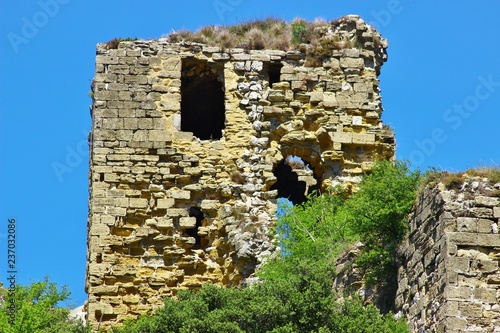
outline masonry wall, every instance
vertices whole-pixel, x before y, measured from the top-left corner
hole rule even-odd
[[[406,317],[412,332],[500,332],[500,236],[498,232],[498,224],[500,216],[500,199],[498,195],[499,184],[491,184],[479,178],[466,180],[462,186],[454,190],[446,190],[442,184],[427,187],[414,208],[410,220],[410,235],[402,250],[403,264],[399,271],[399,284],[396,305]]]
[[[104,328],[162,305],[162,297],[174,295],[178,289],[197,289],[205,282],[228,286],[241,284],[276,247],[269,229],[274,225],[277,196],[302,197],[310,189],[323,189],[335,182],[350,180],[369,170],[375,159],[394,157],[394,136],[380,121],[382,109],[377,76],[386,57],[387,42],[357,16],[348,16],[323,29],[323,39],[332,40],[330,54],[312,65],[306,54],[299,51],[223,49],[192,43],[171,44],[164,40],[121,42],[116,50],[103,43],[98,45],[93,90],[87,273],[88,319],[94,327]],[[298,156],[308,165],[308,169],[294,172],[283,162],[287,156]]]

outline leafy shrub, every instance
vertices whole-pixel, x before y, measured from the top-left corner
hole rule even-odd
[[[326,332],[407,332],[405,322],[395,320],[393,315],[382,316],[374,306],[364,307],[360,299],[353,299],[341,304],[335,303],[331,290],[333,275],[330,267],[317,265],[315,261],[302,259],[289,266],[289,272],[286,278],[277,276],[265,278],[264,282],[240,289],[223,288],[212,285],[204,285],[200,291],[187,291],[179,292],[178,299],[166,298],[164,307],[159,309],[150,317],[145,316],[136,321],[129,321],[121,328],[115,328],[114,333],[192,333],[196,332],[211,333],[228,332],[240,333],[247,332],[251,333]]]
[[[358,263],[365,270],[368,283],[384,283],[396,285],[397,267],[398,263],[397,248],[404,238],[407,232],[407,217],[416,198],[418,187],[421,179],[419,171],[411,171],[407,163],[397,161],[393,164],[388,161],[380,161],[373,166],[372,173],[363,179],[358,191],[350,199],[346,206],[350,228],[364,245],[361,253],[358,258]]]
[[[326,253],[318,252],[317,246],[324,251],[330,251],[332,246],[338,242],[342,242],[350,238],[350,231],[348,227],[346,217],[341,210],[345,202],[347,195],[347,190],[337,187],[320,196],[313,194],[308,196],[308,200],[302,205],[294,206],[284,201],[280,201],[280,209],[282,214],[277,223],[277,232],[280,238],[282,251],[296,255],[302,254],[307,257],[317,259],[323,258]]]
[[[302,19],[295,19],[291,24],[292,30],[292,34],[293,38],[292,41],[294,44],[298,44],[307,42],[306,38],[307,36],[307,21],[306,21]]]
[[[4,303],[0,305],[0,327],[2,333],[91,333],[90,328],[85,326],[80,321],[72,319],[68,319],[69,311],[68,309],[57,307],[59,303],[68,299],[70,292],[66,287],[58,288],[56,283],[50,282],[47,277],[42,281],[33,283],[28,286],[16,286],[14,294],[6,293]],[[14,318],[13,322],[10,321]]]

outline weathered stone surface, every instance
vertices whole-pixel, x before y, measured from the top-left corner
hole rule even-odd
[[[110,314],[100,328],[109,328],[112,324],[148,311],[161,302],[161,297],[174,295],[179,288],[197,288],[203,283],[238,285],[253,273],[267,255],[275,251],[276,242],[269,233],[275,221],[276,198],[280,193],[279,183],[287,181],[277,171],[288,156],[297,156],[310,165],[311,170],[291,170],[297,177],[297,195],[304,195],[309,187],[327,188],[335,181],[351,180],[370,169],[373,161],[383,156],[390,159],[394,154],[394,139],[392,134],[378,126],[382,111],[376,74],[386,59],[384,41],[377,32],[358,17],[350,16],[328,34],[342,33],[357,27],[357,48],[334,45],[331,57],[315,67],[309,67],[306,53],[296,51],[228,49],[188,43],[171,44],[164,40],[121,42],[118,49],[110,49],[104,44],[99,45],[93,89],[93,127],[91,145],[90,196],[88,243],[88,265],[86,287],[89,294],[89,320],[95,329],[101,313]],[[185,115],[185,101],[200,100],[204,105],[216,99],[218,93],[222,128],[205,136],[202,130],[213,127],[214,115]],[[208,78],[220,86],[207,96],[205,85],[188,99],[186,83]],[[268,70],[273,65],[282,65],[277,82],[270,82]],[[373,46],[373,40],[383,41]]]
[[[406,317],[412,332],[463,332],[467,331],[484,332],[492,332],[499,327],[500,319],[499,311],[495,310],[500,299],[500,271],[498,261],[500,257],[500,238],[492,209],[497,208],[498,198],[486,196],[480,192],[487,185],[472,179],[467,181],[460,191],[447,191],[440,186],[426,188],[414,208],[410,220],[410,236],[401,249],[405,264],[399,270],[399,285],[396,299],[396,306]],[[430,238],[443,240],[439,242],[419,242],[414,245],[409,240],[424,240]],[[427,295],[416,302],[411,294]],[[423,258],[431,264],[421,265]],[[414,286],[414,290],[408,293],[410,286]],[[420,317],[422,313],[426,313],[425,318]],[[440,214],[440,219],[433,219]]]

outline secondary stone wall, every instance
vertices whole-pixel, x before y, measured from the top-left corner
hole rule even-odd
[[[323,39],[332,41],[330,53],[312,68],[305,52],[298,51],[225,49],[192,43],[171,44],[164,40],[120,42],[117,49],[109,49],[107,44],[98,44],[93,92],[87,275],[88,319],[94,328],[104,328],[162,305],[162,297],[175,295],[178,289],[198,288],[204,283],[237,285],[250,276],[265,257],[276,250],[269,230],[274,225],[277,196],[293,196],[309,187],[324,188],[339,180],[349,180],[369,170],[374,159],[394,157],[394,136],[381,122],[381,101],[377,76],[386,57],[386,41],[358,17],[350,16],[322,29]],[[212,101],[204,89],[192,92],[204,77],[214,95],[223,94],[222,117],[214,105],[214,117],[195,111]],[[305,183],[303,172],[294,174],[282,161],[288,156],[298,156],[307,163],[317,181]],[[187,119],[184,110],[190,102],[195,103],[194,114]],[[205,128],[221,124],[213,119],[222,119],[223,128]]]
[[[500,332],[500,236],[498,232],[498,224],[500,216],[500,198],[493,196],[498,196],[500,184],[492,185],[480,179],[467,179],[461,188],[446,190],[442,184],[426,188],[413,210],[410,220],[410,235],[402,249],[403,263],[399,271],[399,284],[396,305],[406,317],[412,332]]]

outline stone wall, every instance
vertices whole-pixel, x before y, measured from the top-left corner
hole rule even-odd
[[[382,109],[377,76],[386,57],[387,42],[357,16],[349,16],[323,28],[322,39],[334,41],[327,56],[311,66],[306,53],[299,51],[224,49],[193,43],[172,44],[163,39],[146,41],[120,42],[116,50],[103,43],[97,46],[96,72],[92,87],[93,91],[88,239],[88,261],[86,287],[88,294],[88,319],[94,328],[104,328],[162,305],[162,297],[174,295],[178,289],[198,288],[204,283],[238,285],[251,275],[265,257],[277,250],[270,231],[274,223],[277,197],[303,198],[308,189],[329,187],[333,182],[349,180],[369,170],[375,159],[394,157],[394,136],[380,121]],[[303,160],[308,167],[297,173],[284,161],[289,155]]]
[[[396,305],[406,317],[412,332],[500,332],[500,236],[498,232],[498,224],[500,216],[500,200],[498,196],[500,184],[490,184],[484,180],[468,178],[459,189],[448,190],[442,185],[427,187],[414,207],[410,220],[410,235],[402,249],[403,264],[399,271],[399,284]]]

